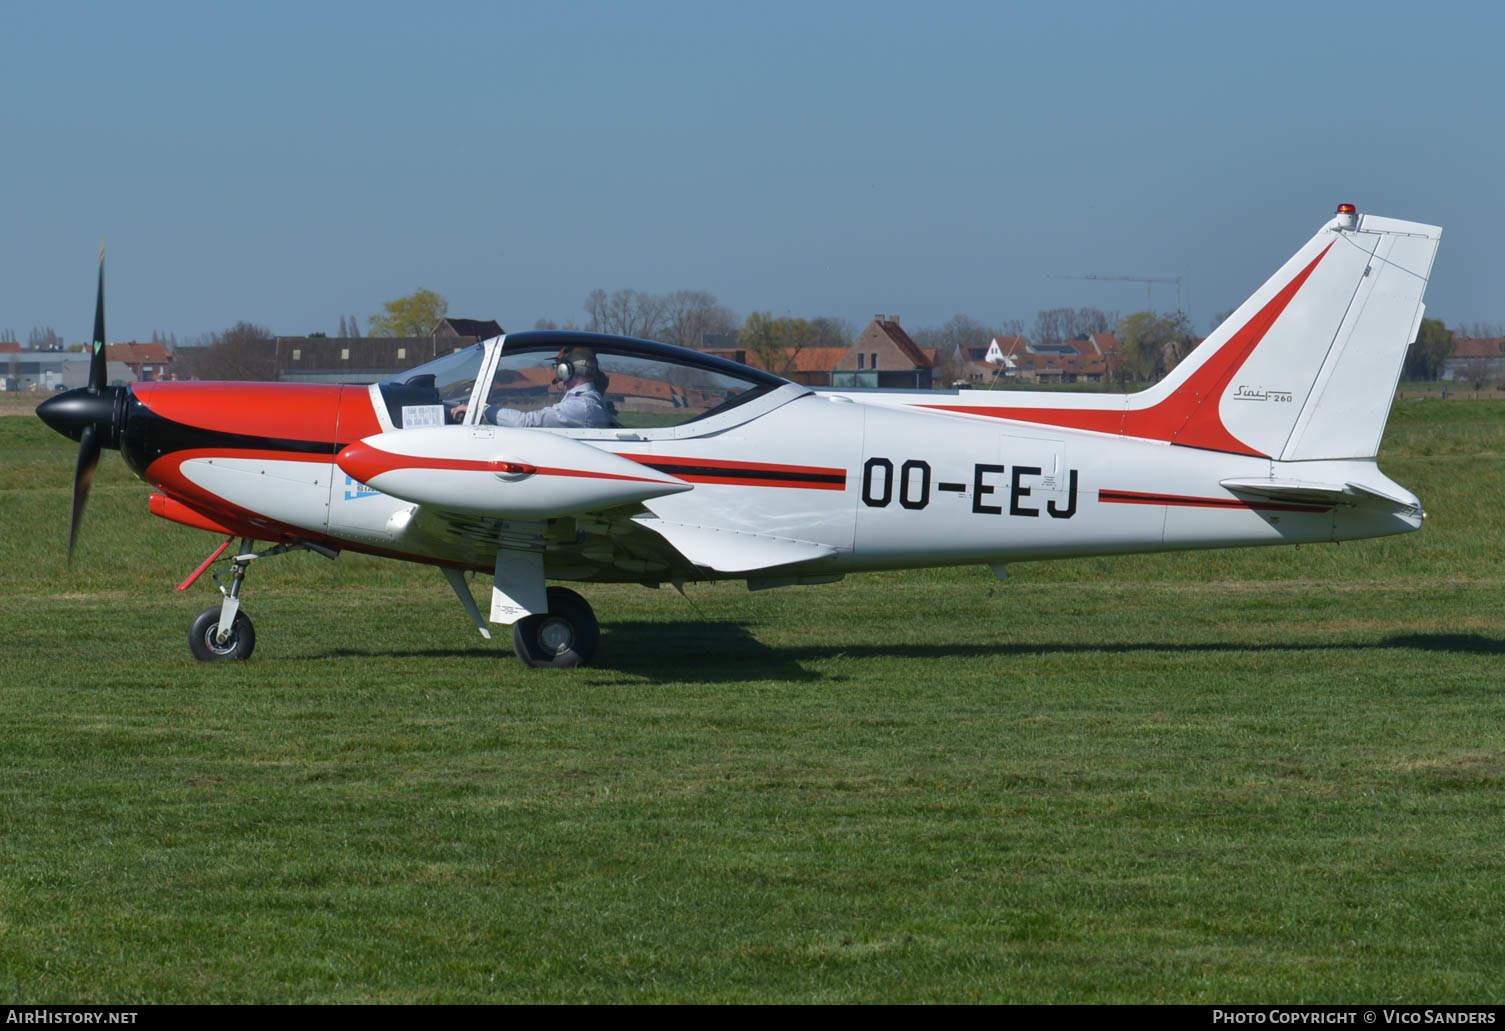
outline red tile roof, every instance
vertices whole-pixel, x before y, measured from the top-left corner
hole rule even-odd
[[[145,343],[127,342],[106,344],[106,360],[134,364],[166,364],[171,360],[165,345],[157,343]]]
[[[933,362],[914,342],[896,321],[875,319],[874,323],[881,329],[916,368],[929,368],[933,366]]]
[[[1487,357],[1498,358],[1505,354],[1505,338],[1473,338],[1455,337],[1453,351],[1450,357],[1456,359],[1463,359]]]

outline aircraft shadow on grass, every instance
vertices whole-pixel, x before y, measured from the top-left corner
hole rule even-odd
[[[880,657],[925,659],[940,658],[971,658],[1090,653],[1124,654],[1163,652],[1179,654],[1269,652],[1364,652],[1376,649],[1411,649],[1444,653],[1505,654],[1505,641],[1474,634],[1412,634],[1389,637],[1376,642],[1299,642],[1254,644],[1236,641],[1220,642],[1178,643],[1149,641],[1102,643],[1077,642],[951,643],[798,647],[784,650],[783,654],[796,659],[823,659],[841,656],[856,658]]]
[[[1366,652],[1378,649],[1485,655],[1505,655],[1505,640],[1476,634],[1425,633],[1394,635],[1375,642],[1288,643],[1204,642],[1020,642],[991,644],[959,641],[918,644],[839,644],[775,648],[760,642],[754,635],[755,625],[733,621],[704,621],[677,623],[626,621],[604,628],[598,672],[614,672],[653,681],[713,683],[763,679],[788,682],[827,680],[830,676],[807,668],[801,663],[839,658],[940,659],[975,659],[1064,654],[1209,653]],[[436,648],[409,650],[335,649],[319,654],[319,658],[381,657],[456,658],[495,659],[499,643],[461,648]]]
[[[797,650],[772,648],[756,639],[749,624],[732,621],[661,622],[623,621],[602,628],[601,652],[595,671],[620,673],[653,681],[694,682],[726,682],[762,679],[791,682],[824,679],[821,674],[802,668]],[[389,649],[332,649],[318,653],[313,658],[468,658],[491,660],[508,649],[505,626],[491,643],[459,648]]]

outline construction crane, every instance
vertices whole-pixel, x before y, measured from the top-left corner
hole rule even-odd
[[[1147,302],[1147,307],[1152,307],[1151,291],[1154,284],[1172,284],[1176,286],[1177,306],[1176,311],[1182,311],[1181,300],[1181,287],[1182,277],[1168,278],[1153,278],[1088,274],[1050,274],[1047,278],[1064,279],[1077,279],[1134,282],[1146,284]]]

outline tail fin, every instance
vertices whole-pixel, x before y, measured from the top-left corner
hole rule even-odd
[[[1408,344],[1416,338],[1424,308],[1421,301],[1441,232],[1434,226],[1340,212],[1161,383],[1137,396],[1139,415],[1128,420],[1164,431],[1163,438],[1176,444],[1290,460],[1364,458],[1375,456]]]
[[[1116,402],[1102,395],[1008,394],[985,403],[926,407],[1159,440],[1182,446],[1286,460],[1367,458],[1375,456],[1408,344],[1416,338],[1424,309],[1421,300],[1441,233],[1438,227],[1346,212],[1342,210],[1160,383]]]

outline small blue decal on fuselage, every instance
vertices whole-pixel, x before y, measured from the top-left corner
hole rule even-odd
[[[380,495],[381,492],[370,488],[364,484],[354,480],[352,476],[346,475],[345,482],[344,500],[353,500]]]

